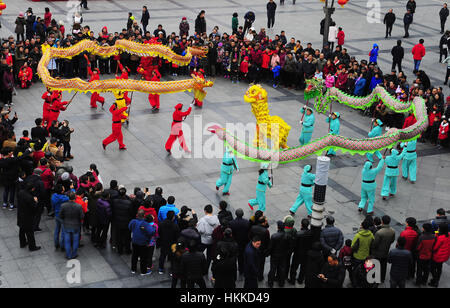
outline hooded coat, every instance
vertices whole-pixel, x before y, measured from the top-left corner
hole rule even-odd
[[[197,225],[197,229],[201,236],[201,243],[206,245],[210,245],[213,244],[212,234],[215,228],[220,225],[220,223],[217,216],[215,215],[210,216],[206,215],[200,219]]]
[[[362,261],[366,259],[370,254],[370,251],[371,245],[374,239],[374,237],[373,233],[369,230],[362,229],[357,233],[353,239],[352,244],[352,250],[354,251],[353,256],[356,259]]]
[[[377,63],[378,54],[379,50],[379,46],[376,44],[374,44],[372,49],[369,54],[369,62],[376,63]]]

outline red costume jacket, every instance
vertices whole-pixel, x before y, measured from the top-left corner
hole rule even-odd
[[[173,122],[180,122],[184,121],[185,116],[186,117],[191,113],[192,109],[190,106],[187,110],[188,111],[183,112],[181,111],[182,107],[182,104],[179,104],[175,107],[176,109],[173,114]]]
[[[100,80],[100,77],[98,73],[94,74],[94,72],[90,69],[92,68],[88,66],[88,72],[91,78],[89,81],[90,82],[97,80]]]
[[[112,118],[113,124],[117,124],[121,125],[121,121],[122,119],[126,119],[126,116],[122,114],[127,110],[127,107],[124,107],[120,109],[116,109],[116,105],[114,103],[110,108],[109,110],[112,115]]]

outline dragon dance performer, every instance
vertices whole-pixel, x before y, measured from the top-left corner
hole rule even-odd
[[[374,126],[370,132],[369,131],[368,137],[371,138],[378,137],[382,135],[382,129],[383,123],[380,119],[376,119],[374,122]],[[377,150],[374,154],[370,153],[369,153],[366,155],[368,160],[371,162],[373,162],[373,155],[375,154],[380,160],[382,157],[381,153],[378,151]]]
[[[340,131],[340,113],[338,112],[333,112],[326,120],[327,123],[330,123],[330,129],[329,133],[333,135],[339,135]],[[329,149],[327,153],[327,156],[335,156],[336,154],[336,152],[333,147],[332,149]]]
[[[87,55],[84,55],[87,61],[88,65],[88,74],[90,75],[90,79],[89,82],[94,82],[92,81],[100,80],[100,75],[99,77],[100,71],[98,68],[93,69],[95,70],[93,71],[92,71],[90,62],[89,61]],[[91,108],[97,108],[97,102],[100,102],[102,105],[103,106],[105,102],[105,99],[96,92],[93,92],[91,96]]]
[[[177,138],[181,146],[185,152],[190,153],[190,151],[187,146],[184,137],[182,127],[182,123],[185,119],[192,111],[193,104],[190,104],[190,107],[184,112],[182,112],[183,104],[180,103],[175,106],[175,110],[173,114],[173,121],[171,127],[171,133],[165,145],[166,151],[170,154],[174,142]]]
[[[42,96],[43,101],[44,99],[43,108],[43,117],[42,115],[43,125],[46,126],[49,121],[50,109],[52,94],[52,92],[48,87],[47,90]]]
[[[102,143],[103,149],[106,150],[106,146],[113,142],[117,140],[119,144],[119,149],[122,150],[126,150],[126,146],[123,143],[122,124],[122,120],[127,118],[126,117],[123,113],[127,110],[127,106],[120,108],[118,107],[116,103],[114,103],[110,108],[109,110],[112,115],[112,131],[111,135],[104,139]]]
[[[203,99],[204,99],[206,95],[206,91],[202,89],[195,89],[194,87],[194,104],[195,106],[202,107],[203,105]],[[204,70],[202,69],[198,70],[200,71],[195,71],[193,72],[194,76],[196,76],[202,79],[204,79]]]
[[[62,102],[62,92],[60,91],[55,90],[52,95],[51,98],[51,103],[49,107],[48,121],[47,124],[47,130],[49,130],[50,126],[51,126],[53,121],[57,121],[59,116],[60,112],[66,110],[66,105],[67,105],[72,101],[66,101]]]
[[[150,104],[152,108],[152,111],[158,111],[160,107],[160,95],[158,94],[152,94],[150,93],[148,97]],[[154,69],[152,72],[152,76],[150,81],[155,82],[160,82],[161,75],[157,69]]]
[[[312,168],[311,165],[306,165],[303,171],[301,178],[301,183],[298,196],[295,202],[290,210],[290,214],[293,216],[301,205],[304,203],[307,209],[308,215],[310,217],[312,213],[313,199],[313,187],[315,178],[315,174],[311,173]]]
[[[382,157],[379,162],[377,167],[374,170],[372,167],[373,163],[367,160],[362,171],[361,197],[361,202],[360,200],[358,211],[362,212],[368,200],[368,205],[367,212],[368,216],[373,214],[373,206],[375,202],[375,194],[377,185],[376,181],[376,177],[378,173],[382,170],[384,163],[384,158]]]
[[[229,191],[231,184],[234,171],[239,171],[236,159],[231,149],[227,149],[225,152],[222,162],[221,169],[221,174],[220,178],[216,181],[216,190],[220,190],[218,189],[222,186],[224,186],[223,193],[223,195],[230,195]]]
[[[302,130],[301,135],[299,139],[300,145],[304,145],[310,142],[314,129],[315,117],[311,108],[305,106],[300,109],[300,113],[302,114],[306,113],[300,123],[302,126]]]
[[[393,149],[390,156],[387,156],[385,160],[386,166],[381,195],[385,201],[389,196],[394,196],[397,192],[397,180],[399,173],[399,164],[405,155],[407,151],[403,151],[400,155],[396,149]]]
[[[118,91],[113,93],[116,99],[115,104],[117,105],[118,109],[127,108],[127,110],[131,102],[131,100],[128,102],[125,97],[124,94],[124,92]],[[128,120],[128,114],[125,110],[123,113],[124,117],[121,121],[122,123],[126,121],[127,118]]]
[[[259,173],[258,182],[256,188],[256,198],[248,201],[248,205],[253,212],[255,206],[258,206],[258,210],[264,212],[266,208],[266,193],[267,185],[270,189],[273,186],[271,178],[269,177],[268,170],[268,164],[261,164],[261,170],[260,168]]]
[[[119,77],[116,73],[116,79],[121,79],[125,80],[129,79],[129,74],[130,70],[128,67],[124,67],[121,63],[120,60],[117,60],[117,65],[121,72],[121,74]],[[130,105],[131,101],[132,100],[128,97],[128,93],[126,90],[123,94],[125,100],[127,105]]]
[[[405,143],[402,143],[401,146],[403,148],[403,152],[406,151],[406,153],[403,159],[402,166],[402,175],[403,179],[407,180],[409,176],[409,179],[413,185],[416,181],[417,162],[417,158],[416,147],[417,143],[416,139]]]

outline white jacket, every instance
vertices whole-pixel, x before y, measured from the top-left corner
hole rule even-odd
[[[206,215],[200,219],[197,224],[197,229],[198,231],[201,236],[201,242],[202,244],[209,245],[213,243],[212,234],[215,228],[220,225],[218,218],[216,215],[210,216],[206,216]]]
[[[338,28],[335,26],[331,26],[329,27],[328,42],[332,42],[336,43],[337,41],[337,36]]]

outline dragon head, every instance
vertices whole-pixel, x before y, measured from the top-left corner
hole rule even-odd
[[[203,88],[210,87],[212,87],[214,83],[213,81],[209,81],[204,78],[201,77],[193,74],[190,76],[195,80],[194,89],[199,90],[203,90]]]
[[[323,87],[323,83],[321,80],[315,79],[308,79],[304,82],[306,82],[307,86],[305,90],[305,93],[311,93],[318,94],[314,96],[319,96],[322,91]]]
[[[244,96],[244,98],[245,102],[249,103],[253,103],[267,99],[267,91],[264,89],[259,85],[251,85]]]
[[[200,58],[205,57],[208,52],[208,47],[202,47],[194,46],[189,48],[189,52],[194,56],[196,56]]]

